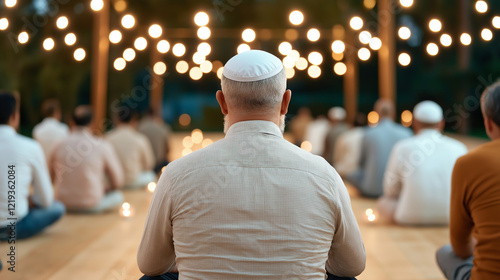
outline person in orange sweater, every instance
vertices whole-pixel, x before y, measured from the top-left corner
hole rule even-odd
[[[457,160],[452,177],[452,187],[450,208],[450,236],[451,244],[443,247],[437,252],[437,262],[447,279],[464,279],[481,280],[500,279],[500,220],[498,216],[500,212],[500,174],[499,170],[500,162],[500,81],[485,89],[481,101],[481,105],[486,131],[492,141],[479,147],[475,150]]]

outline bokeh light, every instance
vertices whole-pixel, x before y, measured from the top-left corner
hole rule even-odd
[[[460,40],[463,45],[467,46],[471,44],[472,40],[471,36],[467,33],[463,33],[460,38]]]
[[[176,67],[176,71],[181,74],[182,74],[186,73],[189,69],[189,64],[185,61],[179,61],[178,63],[177,61]]]
[[[161,62],[156,62],[153,68],[154,73],[157,75],[162,75],[166,73],[167,67],[165,63],[160,61]]]
[[[315,65],[313,65],[308,68],[308,74],[310,77],[315,79],[321,76],[321,68]]]
[[[431,19],[429,23],[429,29],[433,32],[439,32],[442,28],[442,24],[440,20],[436,19]]]
[[[183,56],[186,52],[186,48],[182,43],[178,43],[173,46],[172,51],[175,56],[179,57]]]
[[[493,34],[491,30],[486,28],[481,31],[481,36],[483,39],[483,40],[487,41],[491,41],[493,37]]]
[[[90,4],[91,9],[95,11],[99,11],[104,7],[104,3],[103,0],[92,0]]]
[[[332,43],[332,47],[331,47],[333,52],[339,54],[339,53],[343,53],[345,50],[345,46],[344,42],[340,41],[341,40],[337,40]]]
[[[307,32],[307,37],[309,41],[315,42],[319,40],[321,36],[319,29],[313,28]]]
[[[73,33],[69,33],[66,35],[64,40],[67,45],[70,46],[74,45],[76,43],[77,39],[76,35]]]
[[[55,44],[54,40],[52,38],[48,38],[43,41],[43,48],[48,51],[52,50],[54,48]]]
[[[192,80],[200,80],[202,78],[203,74],[203,73],[200,67],[194,67],[189,71],[189,75]]]
[[[351,17],[350,24],[351,28],[355,30],[360,30],[363,26],[363,21],[360,17],[356,16],[352,18]]]
[[[366,31],[362,31],[361,33],[360,31],[359,38],[360,42],[364,44],[369,44],[372,38],[372,36],[370,32]]]
[[[0,30],[6,30],[8,28],[9,24],[9,22],[7,18],[1,18],[0,21]]]
[[[120,31],[118,30],[112,30],[109,35],[109,39],[111,43],[116,44],[120,42],[122,38],[122,35]]]
[[[207,42],[203,42],[198,45],[197,50],[198,52],[206,56],[208,56],[211,52],[211,48],[210,44],[206,43]]]
[[[147,47],[147,40],[143,37],[138,37],[134,42],[134,46],[137,50],[141,51],[146,49]]]
[[[124,50],[123,54],[123,58],[127,61],[131,61],[135,59],[136,55],[136,54],[135,50],[131,48],[128,48]]]
[[[308,65],[308,62],[306,58],[302,57],[300,57],[295,64],[295,67],[299,70],[303,70],[307,69]]]
[[[311,64],[315,65],[319,65],[323,62],[323,58],[321,54],[318,52],[311,52],[308,56],[308,60]]]
[[[400,3],[402,6],[407,8],[412,6],[414,1],[412,0],[400,0]]]
[[[185,127],[190,125],[191,123],[191,118],[189,114],[182,114],[179,118],[179,123],[180,125]]]
[[[448,47],[452,44],[452,37],[448,34],[442,34],[440,38],[440,42],[443,46]]]
[[[69,24],[69,21],[67,17],[66,16],[62,16],[57,19],[56,24],[57,28],[61,29],[65,29]]]
[[[194,20],[195,24],[201,27],[204,26],[206,26],[209,22],[210,19],[209,18],[208,14],[204,12],[199,12],[195,15]]]
[[[206,60],[201,63],[200,67],[203,73],[209,73],[211,72],[213,68],[213,64],[210,61]]]
[[[368,124],[372,126],[378,124],[380,118],[378,113],[374,111],[371,111],[367,116],[367,118]]]
[[[252,42],[256,39],[256,35],[255,31],[249,28],[247,29],[245,29],[242,33],[242,39],[246,42]]]
[[[283,42],[279,45],[278,49],[279,51],[282,55],[289,55],[292,50],[293,49],[291,44],[288,42]]]
[[[159,38],[162,34],[163,31],[161,26],[157,24],[152,24],[154,25],[151,25],[148,31],[149,35],[153,38]]]
[[[114,68],[118,71],[122,71],[126,67],[126,63],[125,59],[120,57],[120,58],[115,59],[114,63],[113,64]]]
[[[303,141],[300,146],[303,150],[310,152],[312,151],[312,146],[311,142],[307,141]]]
[[[170,49],[170,43],[166,40],[160,40],[157,44],[157,50],[161,53],[163,54],[168,52]]]
[[[298,25],[302,24],[304,20],[304,16],[303,13],[297,10],[290,12],[289,18],[290,22],[294,25]]]
[[[212,144],[213,142],[214,141],[208,138],[207,138],[205,139],[204,139],[202,143],[202,147],[204,148]]]
[[[429,43],[426,48],[427,51],[429,55],[434,56],[438,54],[439,52],[439,47],[434,43]]]
[[[28,32],[24,31],[22,32],[18,35],[18,39],[19,43],[24,44],[28,42],[29,38]]]
[[[411,31],[408,27],[404,26],[398,29],[398,35],[402,40],[406,40],[410,38],[411,36]]]
[[[358,55],[359,59],[363,61],[367,61],[371,57],[371,53],[369,49],[367,48],[361,48],[360,50],[359,48]]]
[[[484,13],[487,12],[488,8],[488,4],[484,1],[482,0],[478,0],[480,1],[477,1],[475,5],[476,11],[480,13]]]
[[[342,76],[347,72],[347,66],[342,62],[338,62],[334,65],[334,69],[333,67],[335,74]]]
[[[134,27],[135,23],[135,19],[132,15],[128,14],[124,16],[123,15],[121,22],[122,26],[127,29]]]
[[[250,46],[246,44],[240,44],[237,48],[237,53],[239,54],[244,52],[247,51],[251,50]]]
[[[9,8],[11,8],[15,6],[17,4],[17,0],[5,0],[5,6]]]
[[[411,56],[407,53],[401,53],[398,57],[398,62],[403,66],[408,66],[411,62]]]
[[[369,47],[373,50],[378,50],[382,47],[382,43],[381,39],[380,39],[377,37],[372,37],[371,41],[370,39]]]
[[[204,138],[203,136],[203,132],[199,129],[194,129],[191,134],[191,138],[193,143],[196,144],[201,144]]]
[[[500,16],[496,16],[495,17],[494,16],[492,20],[492,24],[496,29],[500,29]]]
[[[292,79],[295,75],[295,70],[292,68],[286,68],[285,70],[286,78],[288,79]]]
[[[197,32],[197,35],[200,39],[205,40],[211,37],[211,32],[209,28],[205,26],[202,27],[200,27]]]
[[[84,49],[83,48],[79,48],[74,51],[74,57],[76,61],[81,61],[85,59],[86,55],[86,53]]]

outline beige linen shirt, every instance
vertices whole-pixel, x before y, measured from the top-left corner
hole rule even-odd
[[[232,125],[224,139],[169,164],[161,176],[151,203],[142,240],[138,252],[138,265],[142,272],[148,275],[158,275],[167,272],[176,263],[182,279],[325,279],[325,267],[330,273],[340,276],[356,276],[364,270],[366,256],[360,233],[345,186],[337,173],[326,161],[299,148],[284,139],[277,125],[266,121],[245,121]]]
[[[86,129],[77,128],[73,133],[60,143],[56,147],[50,160],[51,173],[55,182],[56,198],[65,204],[66,207],[73,210],[88,209],[94,207],[100,203],[104,196],[107,190],[116,189],[121,187],[123,183],[123,173],[121,165],[113,148],[109,142],[103,139],[95,137]],[[105,183],[109,181],[109,186]]]
[[[148,139],[143,135],[135,130],[131,125],[121,125],[106,134],[105,138],[110,141],[116,152],[119,158],[125,173],[125,184],[129,184],[135,182],[141,172],[152,170],[153,169],[155,161],[152,149]]]
[[[34,139],[39,142],[44,152],[46,159],[49,160],[51,153],[56,145],[69,134],[69,130],[67,125],[61,122],[56,119],[51,117],[47,117],[40,123],[36,125],[33,129],[32,134]]]

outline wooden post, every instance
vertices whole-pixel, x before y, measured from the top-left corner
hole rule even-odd
[[[344,105],[347,115],[345,120],[349,123],[354,123],[355,117],[358,110],[359,81],[359,63],[357,55],[357,49],[355,46],[355,36],[354,31],[347,27],[345,34],[346,34],[345,39],[346,48],[345,53],[345,62],[347,67],[347,71],[344,76],[343,84],[344,90]]]
[[[379,16],[378,23],[379,35],[382,42],[382,48],[378,51],[379,55],[379,96],[396,102],[396,48],[395,17],[393,8],[391,4],[392,0],[379,0],[378,5],[378,12]]]
[[[154,66],[157,62],[161,61],[162,56],[156,48],[156,43],[157,45],[158,40],[154,40],[151,48],[150,55],[150,72],[151,78],[150,87],[150,107],[154,109],[155,113],[158,117],[162,117],[162,108],[163,92],[164,80],[162,76],[158,75],[154,72]]]
[[[470,4],[470,0],[460,0],[459,7],[459,18],[460,20],[458,24],[460,32],[465,32],[471,34]],[[471,58],[471,46],[465,46],[459,42],[457,42],[458,46],[458,61],[460,73],[463,75],[467,72],[470,66]],[[466,134],[469,128],[469,118],[462,118],[458,128],[459,133]],[[458,97],[461,102],[467,98],[468,93],[468,89],[463,85],[458,93]]]
[[[104,127],[106,115],[108,80],[109,38],[109,32],[110,0],[103,0],[104,6],[99,12],[94,12],[93,33],[91,80],[91,101],[94,111],[95,116],[94,123],[94,131],[104,133],[105,127]]]

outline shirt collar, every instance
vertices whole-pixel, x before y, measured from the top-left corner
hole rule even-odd
[[[0,125],[0,135],[2,135],[11,136],[16,134],[16,132],[14,128],[8,125]]]
[[[239,134],[248,133],[257,133],[268,134],[276,136],[283,138],[283,135],[280,130],[278,126],[274,123],[270,121],[254,120],[250,121],[244,121],[238,122],[232,125],[227,132],[226,137],[232,137]]]

